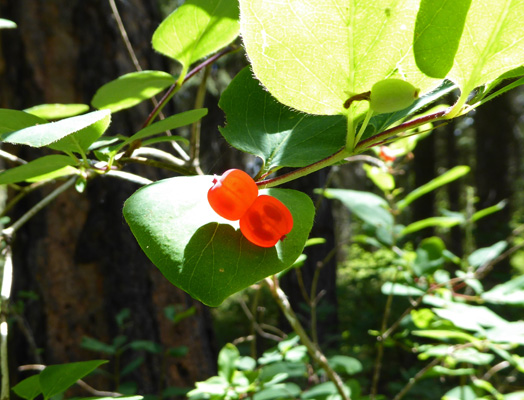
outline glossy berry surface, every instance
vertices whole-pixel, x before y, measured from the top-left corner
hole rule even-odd
[[[293,218],[291,213],[287,207],[280,201],[274,197],[267,195],[259,195],[246,212],[240,219],[240,229],[243,235],[252,243],[261,247],[272,247],[280,240],[284,238],[291,230],[293,226]]]
[[[207,195],[209,203],[215,212],[224,218],[233,221],[239,220],[253,203],[258,195],[258,188],[255,182],[246,172],[236,169],[230,169],[222,174],[220,177],[214,176],[213,185],[209,190]]]

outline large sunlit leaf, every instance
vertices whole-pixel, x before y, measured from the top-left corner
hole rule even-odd
[[[23,144],[35,147],[42,147],[58,141],[65,137],[81,130],[109,116],[110,114],[109,110],[102,110],[61,120],[57,122],[45,123],[40,125],[32,126],[26,128],[2,135],[1,140],[9,143],[18,144]],[[39,117],[30,116],[35,119]]]
[[[145,71],[134,72],[123,75],[116,79],[107,83],[98,89],[91,102],[94,107],[100,109],[109,109],[112,113],[132,107],[147,99],[151,98],[174,83],[175,79],[172,75],[162,71],[153,71],[149,70]]]
[[[524,25],[522,21],[524,17],[524,2],[517,0],[476,0],[471,2],[465,24],[464,33],[461,38],[455,58],[453,67],[447,77],[457,83],[461,89],[465,98],[474,88],[490,82],[507,72],[516,69],[524,64]]]
[[[299,167],[305,166],[331,155],[344,146],[346,133],[346,119],[342,116],[316,116],[297,112],[275,100],[260,84],[252,75],[251,71],[248,66],[238,74],[221,96],[219,105],[227,115],[227,123],[220,131],[227,141],[237,149],[256,155],[262,159],[266,170],[270,170],[278,166]]]
[[[162,22],[153,35],[152,43],[155,50],[180,62],[186,69],[194,62],[215,52],[228,44],[236,38],[239,30],[238,15],[238,4],[236,0],[188,0]]]
[[[406,79],[421,90],[422,95],[439,82],[422,74],[415,64],[412,48],[414,26],[418,7],[418,0],[378,0],[373,2],[342,0],[307,2],[300,1],[240,0],[242,37],[256,76],[280,102],[296,109],[313,114],[345,114],[344,103],[351,95],[369,91],[374,83],[389,77]]]
[[[125,218],[142,249],[169,281],[206,305],[217,306],[230,295],[291,266],[302,252],[313,222],[314,208],[310,198],[304,194],[293,190],[277,189],[262,190],[280,199],[290,210],[294,219],[293,230],[273,248],[262,248],[248,242],[239,231],[237,222],[228,221],[218,216],[210,207],[207,198],[207,193],[212,184],[212,176],[198,176],[196,177],[177,177],[157,182],[140,189],[127,200],[123,209]]]
[[[111,120],[111,115],[107,114],[105,117],[82,129],[69,135],[64,137],[58,141],[49,145],[49,147],[55,150],[80,153],[85,152],[96,140],[100,138],[109,127]]]

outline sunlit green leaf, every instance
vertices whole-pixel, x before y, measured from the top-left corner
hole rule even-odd
[[[40,387],[39,375],[37,374],[29,377],[21,381],[12,387],[13,392],[20,397],[27,400],[32,400],[38,396],[42,391]]]
[[[59,170],[64,170],[64,175],[65,175],[69,172],[75,171],[75,169],[62,169],[67,166],[74,166],[75,162],[72,158],[64,155],[49,155],[47,156],[43,156],[26,164],[8,169],[0,173],[0,184],[7,184],[20,182],[32,179],[33,181],[37,178],[49,173]]]
[[[17,28],[17,24],[14,22],[13,21],[1,18],[0,19],[0,29],[12,29]]]
[[[24,110],[26,112],[47,120],[56,120],[64,118],[68,118],[74,116],[85,113],[89,110],[89,106],[84,104],[40,104],[42,105],[37,105]]]

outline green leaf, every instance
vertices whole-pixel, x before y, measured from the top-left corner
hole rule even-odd
[[[507,394],[506,393],[503,397],[503,400],[520,400],[524,399],[524,391],[517,391],[519,392],[515,392]]]
[[[397,208],[401,211],[415,200],[424,195],[446,184],[458,179],[463,176],[467,174],[470,170],[470,166],[456,166],[446,172],[440,176],[417,188],[411,192],[402,200],[397,203]]]
[[[151,98],[176,82],[172,75],[162,71],[157,71],[147,70],[145,71],[134,72],[123,75],[116,79],[105,84],[97,90],[91,102],[92,106],[99,109],[109,109],[113,113],[132,107],[147,99]]]
[[[0,29],[12,29],[17,28],[17,24],[14,22],[13,21],[1,18],[0,19]]]
[[[395,181],[393,175],[388,172],[387,170],[374,166],[368,164],[364,164],[363,167],[365,171],[368,178],[372,180],[375,185],[383,192],[388,192],[392,191],[395,187]]]
[[[0,141],[3,141],[3,138],[7,132],[8,133],[20,130],[24,128],[30,127],[35,125],[44,124],[49,122],[41,118],[25,112],[16,110],[6,109],[0,109]]]
[[[37,374],[29,377],[21,381],[12,388],[15,394],[24,399],[28,400],[32,400],[38,396],[42,391],[40,387],[39,375]]]
[[[75,166],[75,161],[71,158],[64,155],[49,155],[47,156],[43,156],[26,164],[11,168],[0,173],[0,184],[8,184],[20,182],[30,179],[34,181],[40,176],[62,169],[67,166]],[[66,170],[63,172],[71,172],[76,170],[74,169],[70,170]]]
[[[81,154],[88,150],[88,148],[102,136],[109,126],[111,121],[111,115],[109,114],[103,118],[86,127],[63,138],[49,145],[49,147],[55,150],[69,152],[75,152]]]
[[[447,74],[453,66],[455,55],[457,51],[464,27],[471,0],[452,1],[448,0],[421,0],[415,26],[413,43],[415,59],[419,69],[427,75],[436,78],[445,78]]]
[[[229,382],[232,382],[234,373],[236,370],[236,363],[240,357],[239,351],[233,344],[229,343],[223,347],[219,353],[218,358],[218,375],[221,376]]]
[[[445,217],[432,217],[417,221],[408,225],[401,230],[400,236],[404,236],[411,233],[430,227],[449,228],[460,224],[464,222],[464,218],[456,217]]]
[[[411,286],[404,285],[399,283],[385,282],[382,286],[381,290],[384,295],[388,295],[392,293],[392,294],[402,296],[420,296],[425,294],[425,292],[418,288]]]
[[[476,250],[468,256],[468,262],[473,268],[477,268],[493,260],[501,254],[506,248],[508,244],[506,241],[500,241],[489,247],[481,248]]]
[[[207,200],[207,193],[212,184],[212,176],[198,176],[196,177],[178,177],[157,182],[140,189],[125,202],[124,213],[125,218],[142,249],[170,282],[182,289],[206,305],[217,306],[230,295],[291,266],[302,252],[313,222],[314,208],[310,198],[303,193],[292,190],[276,189],[262,190],[261,193],[268,193],[282,201],[291,211],[294,221],[293,230],[273,248],[262,248],[252,244],[246,240],[238,229],[238,223],[225,220],[217,215],[211,208]]]
[[[467,363],[475,365],[486,365],[491,363],[495,357],[493,354],[483,353],[474,348],[465,348],[454,351],[451,355],[456,361],[461,362]]]
[[[502,210],[507,204],[507,200],[503,200],[498,203],[492,206],[485,208],[474,213],[471,217],[471,221],[474,222],[478,220],[494,213]]]
[[[325,382],[318,384],[314,386],[308,390],[302,393],[301,400],[326,400],[331,398],[331,396],[338,394],[338,390],[333,382],[329,381],[330,382]],[[343,387],[346,394],[349,398],[350,393],[349,388],[344,385]]]
[[[123,377],[129,374],[138,368],[142,365],[145,359],[144,357],[138,357],[136,358],[135,358],[124,366],[119,372],[120,377]]]
[[[407,78],[414,86],[420,88],[422,95],[439,83],[422,74],[415,64],[412,48],[413,32],[418,4],[418,0],[376,0],[371,7],[368,2],[356,2],[345,0],[309,2],[306,7],[299,2],[284,2],[240,0],[242,38],[255,74],[278,101],[295,109],[313,114],[331,115],[348,113],[343,104],[352,95],[369,91],[375,82],[388,78]],[[366,102],[360,102],[363,110],[367,108]]]
[[[515,322],[510,322],[505,325],[486,330],[486,338],[494,342],[524,345],[524,321],[519,321]]]
[[[279,383],[263,389],[255,393],[253,399],[256,400],[292,400],[296,399],[300,397],[301,390],[299,386],[293,383]]]
[[[510,280],[504,283],[497,285],[490,290],[486,292],[481,295],[482,299],[488,302],[496,304],[505,304],[524,305],[524,275],[515,278]]]
[[[213,53],[224,47],[236,38],[239,30],[238,15],[238,3],[233,0],[188,0],[166,18],[155,31],[152,40],[153,48],[159,52],[180,62],[186,70],[192,63]]]
[[[132,349],[138,351],[143,350],[141,351],[146,351],[155,354],[161,354],[163,351],[163,346],[160,344],[152,341],[144,340],[136,340],[131,342],[130,342],[128,346]]]
[[[388,210],[389,206],[386,200],[374,194],[369,192],[341,189],[326,189],[324,190],[318,189],[315,191],[329,199],[337,199],[359,218],[365,222],[375,227],[383,227],[388,229],[392,229],[394,220],[392,215]]]
[[[431,237],[423,240],[422,241],[417,248],[416,253],[416,257],[413,263],[413,272],[418,276],[429,274],[441,267],[445,260],[442,252],[445,250],[445,243],[438,237]]]
[[[436,365],[429,370],[424,374],[424,378],[435,377],[435,378],[443,376],[470,376],[475,374],[476,370],[473,368],[448,368],[440,365]]]
[[[84,104],[42,104],[40,105],[34,106],[24,110],[26,112],[47,120],[57,120],[72,117],[86,112],[89,110],[89,106]]]
[[[40,386],[45,399],[49,399],[49,398],[65,391],[71,386],[101,365],[108,362],[105,360],[91,360],[93,361],[78,362],[56,365],[47,366],[39,375]]]
[[[442,400],[478,400],[478,397],[472,387],[468,385],[458,386],[448,391],[442,398]]]
[[[41,147],[49,145],[65,137],[81,130],[109,116],[110,114],[109,110],[102,110],[61,120],[57,122],[45,123],[40,125],[32,126],[13,132],[1,135],[1,140],[9,143],[18,144],[23,144],[35,147]],[[36,119],[37,117],[31,116]]]
[[[475,306],[457,303],[448,303],[445,308],[434,308],[433,311],[441,318],[449,320],[457,327],[467,330],[471,330],[479,332],[483,332],[485,327],[498,327],[505,326],[508,322],[489,309],[483,306]]]
[[[81,347],[92,351],[106,353],[104,354],[112,355],[116,353],[116,349],[115,346],[110,345],[93,338],[84,336],[81,342]]]
[[[469,342],[476,342],[480,340],[471,335],[461,331],[443,330],[416,330],[411,332],[413,335],[423,337],[442,340],[451,339],[463,340]]]
[[[355,358],[342,355],[336,355],[328,358],[328,363],[336,372],[340,373],[344,373],[348,375],[353,375],[361,372],[363,368],[362,364],[359,360]]]
[[[123,148],[126,145],[136,140],[142,139],[170,130],[191,124],[198,121],[206,115],[208,111],[205,107],[200,109],[195,109],[176,114],[148,126],[140,130],[130,137],[125,140],[118,148],[119,149]]]
[[[268,171],[280,166],[297,167],[305,166],[331,155],[342,148],[345,144],[346,130],[346,119],[342,116],[316,116],[297,112],[278,102],[266,91],[262,88],[257,80],[253,78],[250,68],[246,67],[233,80],[221,96],[219,104],[226,114],[227,122],[225,127],[220,128],[220,132],[231,145],[240,150],[260,157],[264,162],[264,169]]]
[[[477,87],[493,81],[501,75],[524,64],[524,27],[522,23],[524,16],[524,3],[513,0],[476,0],[471,3],[464,27],[467,34],[462,35],[452,68],[447,77],[457,83],[462,92],[462,97],[464,101],[470,92]],[[447,25],[441,29],[448,29]]]

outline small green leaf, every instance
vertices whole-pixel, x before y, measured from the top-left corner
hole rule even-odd
[[[422,0],[418,12],[415,26],[413,43],[415,59],[419,69],[427,75],[436,78],[445,78],[447,74],[453,66],[455,55],[457,51],[464,27],[471,0],[452,1],[450,0]]]
[[[192,63],[213,53],[224,47],[236,38],[239,30],[238,15],[238,3],[233,0],[188,0],[166,18],[155,31],[152,40],[153,48],[159,52],[178,61],[187,69]]]
[[[442,340],[448,339],[452,339],[463,340],[469,342],[476,342],[480,340],[471,335],[461,331],[443,330],[417,330],[411,332],[413,335],[423,337]]]
[[[39,375],[40,386],[45,399],[49,399],[49,398],[65,391],[71,386],[101,365],[108,362],[105,360],[91,360],[93,361],[78,362],[56,365],[47,366]]]
[[[111,115],[108,114],[103,118],[84,128],[79,131],[64,137],[56,142],[50,144],[49,147],[55,150],[67,152],[74,152],[82,154],[97,140],[102,136],[109,126],[111,121]]]
[[[397,203],[397,208],[401,211],[415,200],[424,195],[467,174],[470,170],[470,166],[456,166],[446,172],[440,176],[417,188],[411,192],[402,200]]]
[[[404,236],[411,233],[430,227],[449,228],[460,224],[464,222],[464,218],[456,217],[432,217],[421,220],[415,222],[410,224],[401,230],[400,236]]]
[[[206,115],[208,111],[205,107],[200,109],[195,109],[176,114],[157,122],[142,129],[124,141],[119,147],[119,149],[123,148],[126,145],[136,140],[142,139],[173,129],[188,125],[198,121]]]
[[[110,114],[109,110],[101,110],[82,115],[60,120],[56,122],[46,123],[39,125],[28,127],[14,132],[3,134],[1,140],[9,143],[18,144],[23,144],[35,147],[41,147],[49,145],[65,137],[81,130],[109,116]],[[31,116],[36,119],[38,117]]]
[[[219,353],[218,358],[218,375],[222,377],[228,381],[228,382],[232,382],[234,373],[236,369],[235,365],[240,356],[239,350],[232,344],[228,343],[223,347]]]
[[[136,357],[126,365],[123,367],[119,373],[121,378],[129,374],[138,368],[142,365],[145,359],[144,357]]]
[[[300,397],[301,390],[299,386],[293,383],[279,383],[263,389],[255,393],[253,399],[256,400],[292,400],[296,399]]]
[[[481,295],[482,299],[488,302],[498,304],[505,304],[524,305],[524,275],[522,275],[506,282],[501,284],[497,285],[490,290],[486,292]]]
[[[221,96],[219,104],[226,114],[227,124],[219,130],[229,144],[240,150],[260,157],[264,162],[264,169],[268,171],[281,166],[298,167],[305,166],[331,155],[342,148],[345,143],[347,124],[346,119],[342,116],[322,116],[306,114],[295,111],[277,101],[253,78],[250,68],[246,66],[233,80]]]
[[[472,387],[468,385],[458,386],[452,389],[445,394],[442,398],[442,400],[478,400],[478,397]]]
[[[474,213],[471,217],[471,221],[474,222],[485,217],[494,213],[502,210],[507,204],[507,200],[503,200],[498,203],[492,206],[485,208]]]
[[[24,110],[26,112],[36,116],[50,121],[55,120],[72,117],[86,112],[89,110],[89,106],[84,104],[43,104],[34,106]]]
[[[468,256],[468,262],[472,267],[477,268],[493,260],[501,254],[505,250],[508,245],[507,241],[500,241],[489,247],[481,248],[476,250]]]
[[[518,321],[516,322],[510,322],[505,325],[486,330],[485,334],[487,339],[499,343],[504,343],[513,344],[524,345],[524,321]]]
[[[49,155],[47,156],[43,156],[26,164],[11,168],[0,173],[0,184],[10,184],[25,181],[31,179],[34,181],[43,175],[62,169],[67,166],[74,166],[75,164],[73,159],[64,155]],[[71,170],[66,170],[63,172],[71,172]]]
[[[154,71],[148,70],[144,71],[134,72],[123,75],[116,79],[107,83],[98,89],[91,101],[92,106],[99,109],[109,109],[113,113],[132,107],[147,99],[151,98],[176,82],[172,75],[162,71]]]
[[[483,306],[475,306],[457,303],[449,303],[443,308],[434,308],[434,312],[441,318],[449,320],[456,326],[463,329],[481,332],[487,327],[500,327],[505,326],[508,322],[489,309]]]
[[[337,388],[333,382],[329,381],[330,382],[325,382],[318,384],[314,386],[308,390],[302,393],[301,400],[312,400],[329,399],[338,394]],[[350,396],[350,392],[348,387],[344,385],[343,388],[348,398]]]
[[[116,349],[115,346],[110,345],[93,338],[84,336],[81,342],[81,347],[88,350],[104,353],[108,355],[112,355],[116,353]]]
[[[336,355],[328,358],[328,363],[335,371],[339,373],[343,373],[349,375],[353,375],[361,372],[363,368],[362,363],[358,359],[351,357],[340,355]]]
[[[155,354],[161,354],[163,351],[163,346],[160,344],[152,341],[144,340],[136,340],[132,342],[130,342],[128,346],[132,349],[137,351],[141,350],[149,352]]]
[[[17,28],[17,24],[14,22],[13,21],[1,18],[0,19],[0,29],[12,29]]]
[[[417,248],[416,253],[416,257],[413,263],[413,272],[418,276],[429,274],[441,267],[445,260],[442,252],[445,250],[445,243],[438,237],[431,237],[423,240],[422,241]]]
[[[38,396],[42,391],[40,387],[39,374],[33,375],[21,381],[12,388],[15,394],[24,399],[28,400],[32,400]]]
[[[386,192],[392,191],[395,187],[395,181],[393,175],[388,172],[384,169],[374,166],[368,164],[364,164],[363,167],[366,173],[367,177],[373,181],[373,182],[381,191]]]
[[[5,134],[23,129],[29,127],[36,125],[42,124],[46,124],[48,121],[29,113],[22,111],[7,109],[0,109],[0,141],[3,141],[3,137],[6,136]]]
[[[411,286],[404,285],[399,283],[386,282],[382,286],[381,290],[384,295],[388,295],[392,293],[392,294],[402,296],[420,296],[425,294],[425,292],[418,288]]]
[[[475,365],[486,365],[491,363],[495,357],[493,354],[483,353],[474,348],[465,348],[454,351],[451,355],[456,361],[461,362],[467,363]]]
[[[294,221],[293,230],[273,248],[262,248],[252,244],[246,240],[238,229],[238,223],[225,220],[214,213],[207,200],[207,193],[212,184],[212,176],[198,176],[194,177],[178,177],[156,182],[140,189],[124,203],[124,216],[142,249],[170,282],[182,289],[206,305],[217,306],[228,296],[253,284],[268,276],[275,274],[291,266],[302,252],[313,222],[314,208],[310,198],[305,194],[292,190],[276,189],[262,190],[261,193],[268,193],[282,201],[291,211]]]

